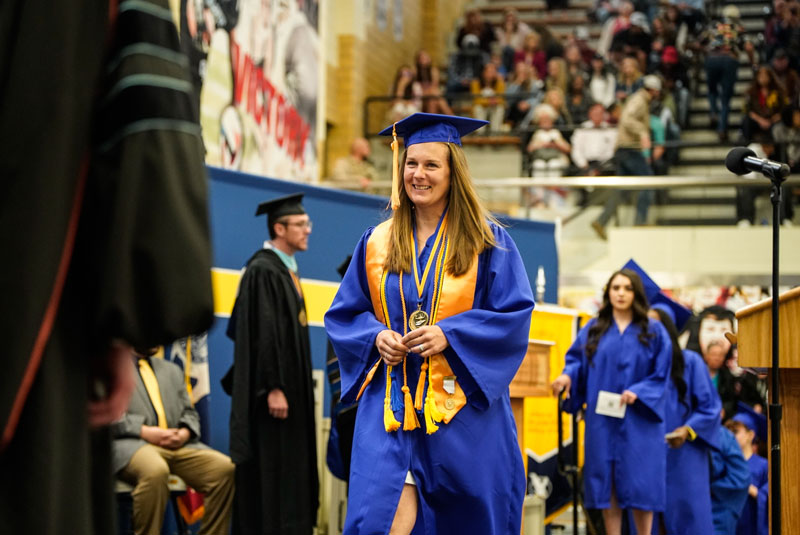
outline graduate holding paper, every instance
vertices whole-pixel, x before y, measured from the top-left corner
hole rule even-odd
[[[671,363],[671,343],[661,323],[648,320],[647,311],[649,306],[641,280],[635,271],[624,268],[611,275],[604,292],[603,304],[597,316],[584,327],[567,353],[564,371],[552,384],[555,395],[565,389],[570,398],[569,409],[574,412],[586,403],[586,422],[584,479],[586,508],[602,509],[607,535],[620,535],[623,509],[631,508],[638,535],[651,535],[654,511],[665,511],[666,454],[664,450],[666,395]],[[604,407],[608,397],[616,395],[625,407],[624,415],[608,415]]]
[[[526,480],[507,388],[526,354],[533,301],[528,277],[513,240],[482,206],[473,187],[460,141],[461,137],[487,123],[469,118],[417,113],[382,131],[384,135],[403,136],[406,150],[399,162],[397,138],[392,144],[395,151],[391,219],[364,232],[333,303],[325,317],[325,328],[339,358],[343,403],[359,401],[350,472],[349,502],[344,531],[347,535],[402,534],[460,534],[503,535],[519,533]]]

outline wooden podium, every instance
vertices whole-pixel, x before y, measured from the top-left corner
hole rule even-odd
[[[550,341],[536,340],[529,340],[527,353],[522,363],[510,385],[509,390],[512,410],[516,423],[518,440],[521,452],[527,468],[527,456],[523,446],[525,426],[524,419],[524,398],[532,396],[550,396],[550,358],[551,350],[555,343]]]
[[[800,288],[795,288],[779,296],[779,394],[779,401],[783,408],[780,431],[781,455],[781,530],[783,534],[800,534],[800,476]],[[763,368],[769,369],[772,365],[772,333],[771,298],[737,310],[739,363],[741,367]],[[774,394],[770,390],[770,403]],[[770,431],[769,444],[773,440]]]

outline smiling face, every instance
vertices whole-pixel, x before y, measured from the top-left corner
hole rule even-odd
[[[404,185],[406,193],[411,201],[418,210],[430,210],[443,212],[448,202],[450,187],[450,180],[449,149],[446,144],[437,142],[428,142],[415,144],[408,147],[403,172]]]
[[[608,295],[609,301],[615,312],[625,312],[630,310],[634,301],[634,290],[633,285],[630,279],[624,275],[618,274],[609,282]]]

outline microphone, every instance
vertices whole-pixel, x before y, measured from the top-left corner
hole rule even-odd
[[[725,164],[728,170],[737,175],[744,175],[752,171],[761,173],[770,178],[786,178],[790,173],[790,168],[787,164],[776,162],[771,160],[758,158],[753,150],[745,147],[734,147],[728,154],[725,160]]]

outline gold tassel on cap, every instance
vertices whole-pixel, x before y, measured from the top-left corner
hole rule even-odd
[[[391,146],[393,153],[392,162],[392,179],[391,206],[392,210],[396,210],[400,206],[399,185],[399,145],[396,133],[396,123],[394,123],[392,127],[392,135],[393,139]]]

